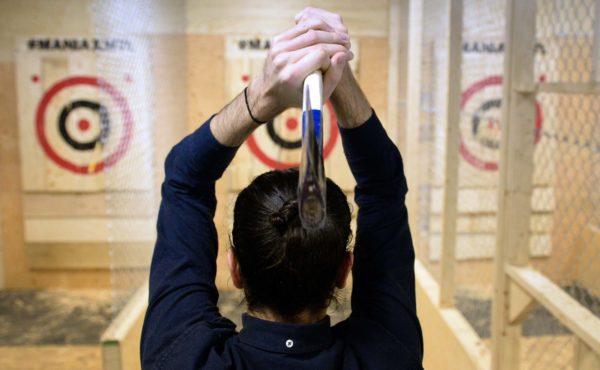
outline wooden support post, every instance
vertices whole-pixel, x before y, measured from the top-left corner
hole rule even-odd
[[[573,368],[576,370],[595,370],[600,369],[600,355],[596,353],[583,341],[578,339],[575,345],[575,351]]]
[[[535,307],[535,300],[517,284],[511,281],[509,291],[510,296],[509,311],[509,324],[518,324],[522,322],[526,317],[533,307]]]
[[[534,137],[535,101],[535,83],[533,74],[536,2],[530,1],[508,0],[506,4],[506,45],[504,57],[504,81],[503,86],[500,173],[498,191],[498,220],[494,270],[494,291],[492,311],[492,370],[515,369],[519,367],[519,344],[521,328],[520,324],[511,324],[509,317],[510,301],[510,282],[504,269],[507,264],[523,266],[528,263],[529,230],[531,209]]]
[[[406,135],[406,150],[404,154],[405,169],[409,188],[410,189],[407,195],[407,207],[410,217],[409,216],[410,227],[416,237],[418,233],[417,224],[418,206],[418,171],[420,118],[421,104],[421,60],[422,54],[423,0],[410,0],[409,9],[409,17],[408,21],[409,25],[407,93],[406,125],[405,137]]]
[[[390,135],[402,152],[404,151],[406,141],[405,128],[407,73],[408,17],[409,0],[390,0],[388,45],[389,49],[388,72],[388,127],[392,129],[388,131]]]
[[[600,82],[600,0],[595,0],[594,13],[594,17],[593,26],[594,28],[592,52],[592,63],[591,80],[594,82]]]
[[[458,215],[457,209],[459,166],[460,114],[461,78],[462,48],[462,30],[463,4],[462,0],[451,0],[449,5],[448,14],[449,18],[448,43],[447,87],[445,104],[446,138],[446,161],[444,179],[444,194],[442,220],[441,270],[440,287],[440,307],[452,307],[454,303],[454,279],[457,219]]]

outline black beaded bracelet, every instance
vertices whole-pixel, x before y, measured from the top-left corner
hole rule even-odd
[[[244,91],[245,103],[249,114],[253,121],[258,124],[263,124],[269,122],[267,121],[261,121],[255,118],[252,113],[248,102],[247,91],[248,87],[245,87]]]

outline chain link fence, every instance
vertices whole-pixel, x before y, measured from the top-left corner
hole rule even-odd
[[[98,98],[106,117],[111,117],[110,122],[105,122],[106,135],[120,135],[120,139],[111,138],[110,142],[124,143],[115,148],[102,145],[103,158],[110,158],[111,152],[121,157],[117,165],[106,168],[105,175],[109,253],[113,299],[113,315],[117,314],[137,288],[147,280],[149,258],[152,252],[158,201],[158,186],[156,173],[153,112],[155,102],[152,66],[152,43],[149,34],[156,16],[154,2],[134,1],[99,0],[94,3],[96,38],[121,47],[97,51],[97,75],[100,88],[113,93],[99,94]]]
[[[528,249],[531,265],[595,315],[600,316],[600,173],[600,96],[592,86],[599,81],[600,40],[594,36],[600,33],[599,11],[594,0],[537,0],[536,20],[534,77],[541,90],[536,96],[534,125],[533,192],[531,198],[530,235]],[[498,200],[504,60],[507,4],[505,0],[463,0],[462,56],[461,75],[459,172],[456,239],[454,304],[486,344],[491,345],[491,317],[494,290],[493,281],[499,205]],[[445,105],[449,79],[446,75],[448,48],[448,2],[424,0],[421,30],[421,60],[418,177],[418,202],[415,241],[418,257],[439,283],[443,215],[445,165],[453,153],[445,153]],[[522,322],[520,367],[524,369],[574,369],[577,339],[565,325],[538,303]]]
[[[534,184],[538,187],[532,198],[532,240],[535,248],[547,251],[544,257],[533,261],[533,266],[600,318],[600,247],[598,189],[600,154],[600,95],[581,93],[582,84],[595,82],[594,56],[597,49],[594,31],[598,26],[596,2],[592,0],[555,1],[537,0],[536,37],[538,45],[534,68],[535,74],[541,84],[554,85],[560,88],[555,92],[541,92],[537,94],[537,108],[543,112],[543,118],[536,122],[536,143],[534,157]],[[538,305],[529,315],[523,326],[522,369],[568,369],[574,367],[576,338],[557,318]],[[559,92],[570,88],[570,92]]]

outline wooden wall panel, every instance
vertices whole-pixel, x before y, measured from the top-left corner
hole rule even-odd
[[[146,268],[150,264],[154,243],[150,242],[142,243],[81,243],[28,243],[27,248],[28,260],[32,270],[61,270],[127,268]]]
[[[112,289],[110,270],[104,269],[76,269],[62,270],[46,269],[32,270],[29,275],[30,282],[27,288],[39,289],[54,288],[77,289],[95,288],[100,289]]]
[[[187,11],[188,19],[187,32],[191,33],[212,34],[240,34],[247,33],[249,29],[258,34],[274,35],[290,27],[293,23],[294,16],[308,4],[341,14],[354,36],[386,36],[388,31],[388,13],[389,9],[387,0],[374,0],[366,2],[359,0],[318,0],[309,2],[297,0],[284,0],[275,2],[268,0],[253,0],[249,1],[233,0],[205,0],[201,1],[187,0]]]
[[[80,217],[78,218],[29,218],[25,220],[25,240],[29,243],[51,243],[104,242],[128,242],[132,243],[141,242],[153,242],[156,238],[155,218],[123,218],[101,217]]]
[[[26,218],[45,217],[54,217],[52,218],[83,216],[104,216],[109,215],[117,217],[124,216],[146,216],[150,217],[154,215],[156,211],[154,200],[154,196],[148,192],[129,192],[127,193],[91,193],[87,194],[55,193],[24,193],[23,198],[24,215]]]
[[[51,1],[41,0],[2,0],[1,4],[0,19],[1,28],[0,33],[0,61],[5,62],[14,61],[14,46],[15,36],[35,34],[36,35],[59,36],[72,35],[89,36],[93,34],[95,30],[92,13],[94,0],[55,0]]]

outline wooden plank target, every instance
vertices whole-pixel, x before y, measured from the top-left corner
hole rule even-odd
[[[238,191],[245,187],[254,178],[260,174],[273,169],[284,169],[298,166],[300,158],[301,138],[301,109],[292,108],[287,110],[254,132],[239,151],[231,167],[231,174],[229,188],[233,191]],[[262,36],[227,36],[225,40],[225,57],[226,69],[225,73],[226,95],[227,100],[232,99],[242,91],[249,81],[261,71],[270,46],[269,38]],[[351,191],[355,185],[344,158],[334,110],[330,102],[327,102],[323,109],[324,135],[324,153],[326,174],[345,190]],[[351,67],[355,72],[358,61],[358,40],[352,40],[352,50],[356,57],[351,63]]]
[[[16,60],[20,139],[23,187],[27,191],[71,191],[82,192],[109,189],[147,189],[151,184],[151,171],[146,170],[151,163],[152,154],[147,152],[147,146],[141,145],[148,130],[144,129],[140,113],[147,111],[139,106],[144,103],[144,76],[133,70],[110,80],[98,76],[96,52],[103,46],[102,40],[79,38],[36,38],[18,39]],[[107,185],[106,172],[109,168],[119,181]],[[120,48],[112,52],[127,53],[128,48]],[[139,169],[133,177],[131,168]],[[127,46],[136,47],[132,40]]]

